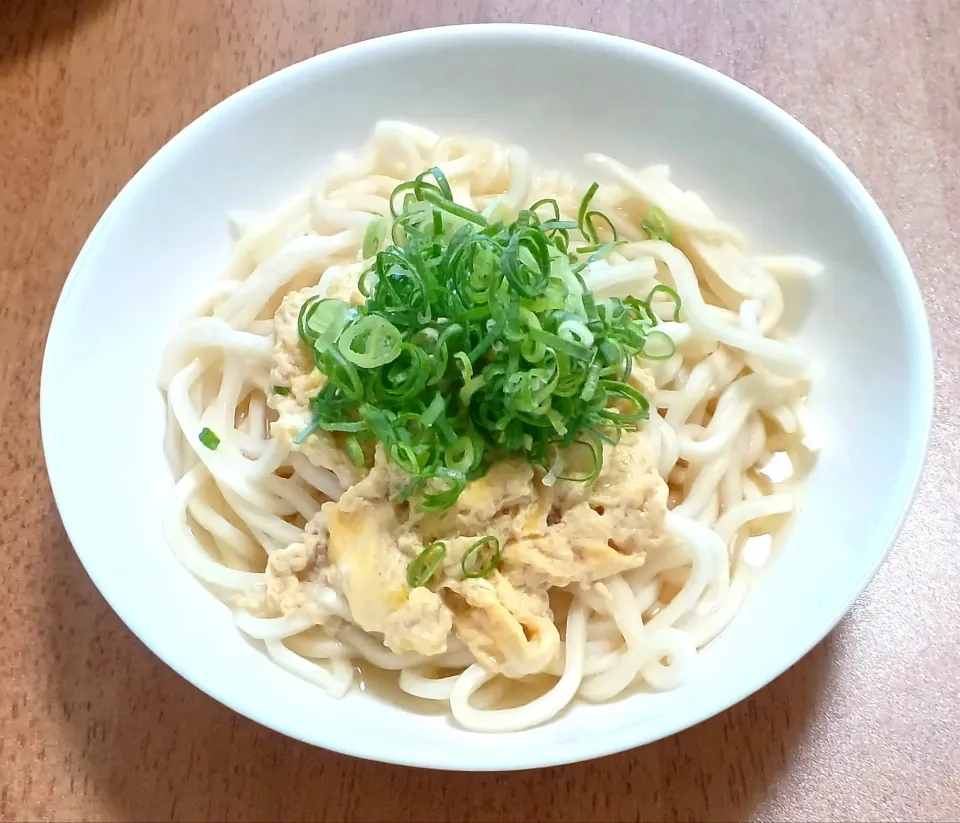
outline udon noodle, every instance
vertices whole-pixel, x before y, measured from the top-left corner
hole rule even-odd
[[[819,268],[806,258],[754,256],[740,230],[716,217],[700,198],[674,184],[665,165],[635,170],[603,155],[588,155],[585,167],[602,183],[594,201],[613,221],[623,242],[583,270],[583,280],[597,297],[649,294],[657,283],[674,288],[682,304],[681,320],[672,319],[673,304],[663,295],[652,304],[676,350],[667,360],[643,364],[651,380],[650,418],[641,426],[669,492],[665,525],[671,542],[635,569],[550,591],[550,606],[562,640],[524,699],[508,699],[515,682],[485,665],[456,637],[440,656],[391,651],[380,636],[358,626],[345,596],[333,582],[315,578],[301,585],[308,602],[284,609],[264,607],[268,562],[289,563],[288,547],[302,544],[305,526],[346,490],[334,469],[272,432],[276,312],[286,294],[314,286],[321,295],[337,290],[339,273],[362,260],[361,247],[370,221],[389,214],[389,196],[394,187],[436,165],[445,172],[457,204],[509,216],[541,197],[556,199],[564,219],[575,219],[583,188],[567,172],[538,172],[524,150],[474,138],[442,137],[410,124],[383,122],[362,155],[340,156],[323,182],[270,218],[244,214],[230,220],[236,247],[222,277],[211,283],[173,332],[158,377],[167,402],[166,453],[177,483],[164,516],[167,540],[184,567],[232,608],[239,631],[260,642],[274,662],[341,698],[356,680],[358,660],[399,673],[399,688],[421,699],[447,703],[456,722],[473,731],[514,731],[550,720],[574,699],[604,702],[632,688],[666,691],[695,676],[699,652],[734,619],[759,570],[795,512],[812,449],[804,403],[810,367],[804,354],[781,337],[785,279],[814,276]],[[661,210],[673,228],[672,243],[647,237],[636,218],[653,205]],[[216,432],[220,445],[208,449],[198,438],[204,428]]]

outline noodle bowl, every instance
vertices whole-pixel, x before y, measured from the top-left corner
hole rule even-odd
[[[279,319],[286,299],[301,290],[346,300],[354,293],[370,221],[389,216],[391,192],[432,167],[440,167],[458,204],[477,212],[513,217],[535,200],[554,199],[564,220],[575,221],[584,190],[570,174],[534,169],[525,150],[475,138],[441,137],[409,123],[379,123],[364,154],[340,157],[323,182],[269,220],[234,217],[235,250],[223,276],[210,286],[173,332],[158,377],[167,399],[166,455],[178,482],[163,519],[167,539],[180,562],[233,609],[239,631],[261,642],[275,663],[341,697],[355,684],[357,660],[399,672],[399,687],[414,697],[448,704],[455,720],[470,731],[512,731],[549,721],[576,698],[605,702],[633,687],[666,691],[697,675],[698,653],[733,620],[754,579],[799,505],[803,477],[815,448],[804,407],[810,363],[779,334],[784,306],[782,278],[816,276],[819,267],[802,257],[754,257],[741,231],[717,218],[699,196],[679,188],[662,165],[636,171],[602,155],[588,155],[584,165],[601,183],[593,204],[611,219],[622,241],[583,269],[583,283],[598,298],[654,295],[650,305],[674,351],[665,359],[638,364],[651,411],[637,435],[665,489],[664,541],[644,550],[643,562],[622,572],[548,588],[559,644],[537,672],[511,677],[477,656],[475,646],[453,631],[442,654],[389,649],[382,634],[361,628],[333,559],[310,555],[304,536],[323,538],[309,526],[358,482],[340,455],[289,436],[276,392]],[[519,704],[484,700],[500,688],[505,694],[532,677],[545,686]],[[652,206],[664,214],[673,230],[671,242],[650,237],[640,226]],[[297,596],[288,603],[262,596],[281,565]],[[657,285],[677,293],[682,309],[677,320],[672,300]],[[215,449],[200,442],[203,431],[216,432]],[[537,485],[554,479],[539,471]]]

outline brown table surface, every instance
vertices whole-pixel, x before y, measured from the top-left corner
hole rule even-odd
[[[1,0],[0,10],[0,521],[0,818],[17,819],[641,820],[958,819],[960,812],[960,565],[958,558],[960,346],[957,318],[960,251],[960,1],[940,0],[393,0]],[[291,741],[236,715],[208,698],[160,663],[112,613],[81,569],[59,521],[44,469],[37,412],[40,363],[48,322],[63,281],[85,237],[120,187],[170,136],[223,97],[276,69],[334,46],[389,32],[438,24],[518,20],[557,23],[629,35],[697,59],[753,87],[792,113],[826,141],[869,187],[899,234],[920,280],[933,326],[939,378],[938,414],[929,462],[916,505],[891,556],[865,595],[836,631],[799,664],[750,699],[694,729],[638,750],[585,764],[509,775],[450,775],[361,762]]]

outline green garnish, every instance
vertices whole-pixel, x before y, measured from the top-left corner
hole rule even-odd
[[[211,429],[204,427],[199,434],[199,439],[202,445],[211,450],[216,450],[220,443],[219,438]]]
[[[355,466],[360,467],[365,466],[365,456],[356,435],[351,435],[346,438],[345,449],[348,457]]]
[[[385,223],[383,218],[378,217],[371,220],[367,225],[362,244],[362,256],[364,260],[370,259],[376,254],[380,247],[384,238],[385,232]]]
[[[621,430],[634,427],[649,415],[648,402],[628,383],[635,356],[658,359],[672,355],[672,340],[654,328],[659,322],[649,302],[660,291],[680,301],[673,289],[658,285],[647,299],[594,299],[579,272],[621,242],[610,219],[590,206],[599,185],[589,186],[574,221],[561,219],[558,202],[546,198],[521,211],[510,224],[456,204],[443,172],[435,168],[396,188],[390,198],[392,224],[369,225],[367,234],[380,242],[388,233],[393,242],[378,251],[358,282],[364,305],[311,296],[303,305],[298,322],[299,333],[328,382],[311,400],[313,419],[293,440],[299,443],[316,431],[336,432],[351,461],[361,466],[369,455],[360,445],[371,438],[380,442],[390,460],[411,477],[400,496],[413,497],[422,511],[443,511],[455,502],[469,481],[483,475],[495,460],[518,455],[547,471],[563,450],[583,451],[590,463],[562,477],[592,482],[602,469],[603,443],[616,444]]]
[[[602,443],[596,438],[577,440],[568,451],[569,458],[575,458],[581,453],[588,454],[590,461],[590,470],[577,474],[559,474],[556,479],[583,482],[590,484],[596,481],[602,468],[603,458]],[[575,448],[578,446],[582,447],[579,451]]]
[[[662,361],[670,359],[676,351],[676,346],[672,338],[664,332],[659,330],[653,330],[647,336],[644,347],[642,351],[642,355],[645,359],[657,361]]]
[[[282,396],[286,396],[290,394],[290,388],[283,386],[274,386],[273,389],[274,393]]]
[[[672,232],[670,227],[669,220],[663,210],[652,205],[648,207],[645,219],[641,222],[641,227],[649,235],[668,243],[672,243]]]
[[[500,566],[501,558],[500,541],[491,534],[482,538],[469,547],[462,557],[461,566],[464,578],[482,578],[487,576]]]
[[[425,586],[433,577],[447,553],[446,545],[442,542],[436,542],[423,549],[409,565],[407,571],[407,583],[410,588]]]
[[[578,253],[596,252],[606,244],[601,244],[595,222],[598,219],[605,223],[611,236],[611,243],[617,243],[618,235],[615,226],[607,216],[601,212],[588,209],[589,204],[599,187],[599,183],[593,182],[582,199],[578,213],[578,226],[582,235],[587,241],[589,245],[577,249]]]
[[[652,302],[655,295],[660,292],[667,294],[674,301],[674,308],[673,321],[678,323],[681,305],[681,300],[678,293],[672,288],[666,285],[658,284],[653,288],[648,296],[646,303],[648,306],[652,306]]]

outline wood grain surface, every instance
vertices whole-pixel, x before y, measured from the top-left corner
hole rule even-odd
[[[351,0],[0,0],[0,623],[0,818],[7,820],[443,820],[957,820],[960,815],[960,430],[960,299],[960,0]],[[792,113],[826,141],[869,187],[900,236],[920,280],[934,329],[939,386],[932,451],[916,505],[889,560],[841,627],[794,668],[745,702],[696,728],[642,749],[586,764],[510,775],[443,774],[361,762],[310,748],[259,727],[212,701],[161,664],[111,612],[79,565],[58,518],[44,469],[37,412],[39,372],[46,331],[62,283],[86,235],[124,182],[173,134],[224,96],[293,61],[357,40],[399,30],[450,23],[519,20],[565,24],[627,35],[690,56],[751,86]]]

